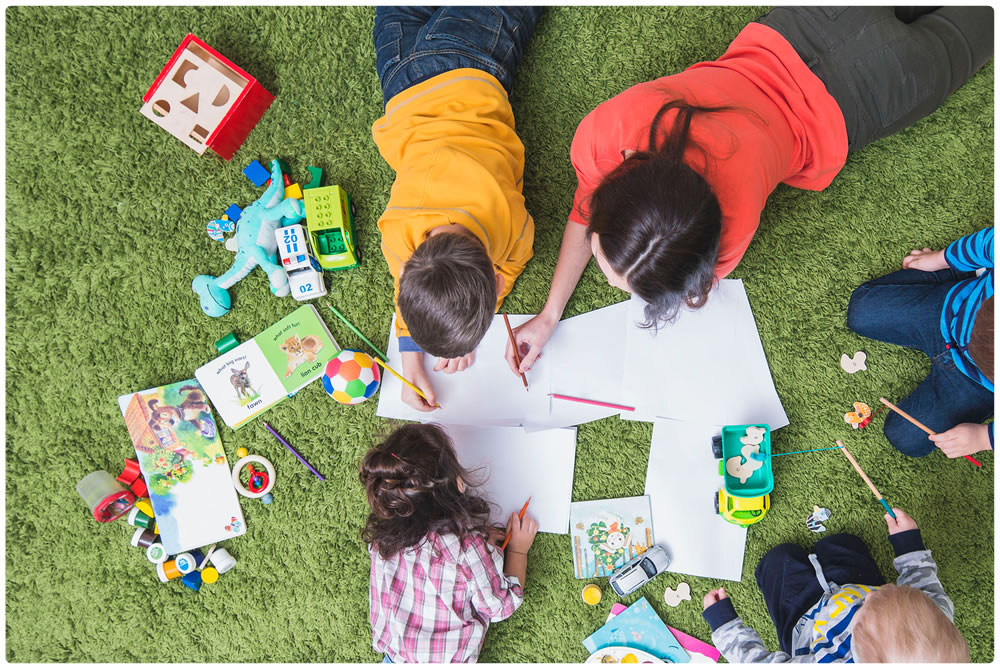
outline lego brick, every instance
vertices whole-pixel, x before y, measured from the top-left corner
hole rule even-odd
[[[243,170],[243,174],[248,177],[253,184],[259,188],[270,179],[270,173],[259,161],[254,160]]]
[[[303,199],[303,192],[302,187],[298,184],[293,184],[286,187],[284,193],[285,198],[292,198]]]
[[[302,186],[303,190],[321,187],[323,171],[321,168],[310,166],[306,166],[311,176],[311,179],[309,183]]]
[[[225,211],[225,215],[232,221],[238,221],[242,213],[242,209],[234,203],[229,206]]]

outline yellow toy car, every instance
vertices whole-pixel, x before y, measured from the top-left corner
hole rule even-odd
[[[758,497],[738,497],[728,494],[724,488],[720,488],[714,500],[716,512],[726,521],[745,528],[763,519],[770,507],[769,495]]]

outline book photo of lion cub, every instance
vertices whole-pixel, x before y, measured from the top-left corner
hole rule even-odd
[[[322,349],[322,340],[317,336],[313,335],[309,335],[301,339],[297,334],[293,334],[280,346],[280,350],[284,352],[288,358],[288,367],[284,377],[290,376],[295,369],[304,362],[313,362],[316,358],[316,353]]]

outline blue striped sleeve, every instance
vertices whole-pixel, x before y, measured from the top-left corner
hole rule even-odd
[[[994,238],[994,228],[990,227],[971,234],[954,241],[945,249],[945,259],[953,269],[961,271],[973,271],[980,268],[990,268],[994,266],[993,254]]]

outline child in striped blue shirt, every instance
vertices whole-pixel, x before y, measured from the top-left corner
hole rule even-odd
[[[778,633],[780,651],[770,652],[756,632],[744,624],[723,589],[714,590],[705,595],[703,616],[712,629],[712,641],[730,663],[790,662],[970,662],[968,645],[953,623],[954,607],[938,579],[936,563],[924,546],[916,523],[902,509],[894,508],[895,518],[885,513],[891,543],[896,555],[894,565],[899,574],[896,584],[887,584],[863,540],[850,534],[831,535],[818,541],[809,555],[797,544],[781,544],[768,552],[757,567],[756,578]]]
[[[903,453],[916,457],[927,455],[938,446],[950,459],[994,448],[993,424],[982,424],[993,415],[994,336],[993,331],[993,301],[994,229],[990,227],[956,240],[943,250],[933,251],[929,248],[915,250],[903,259],[903,269],[865,283],[853,292],[848,310],[847,325],[863,336],[920,350],[931,359],[931,371],[910,395],[897,404],[905,411],[937,433],[929,436],[894,412],[886,416],[884,432],[891,444]]]

